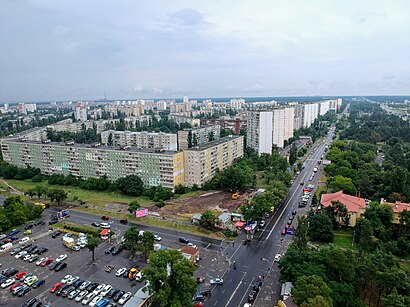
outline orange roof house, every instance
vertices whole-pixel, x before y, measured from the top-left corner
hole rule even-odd
[[[354,227],[358,218],[364,213],[366,207],[366,203],[364,198],[362,198],[355,196],[348,195],[343,193],[343,191],[339,191],[339,192],[327,194],[323,194],[321,198],[321,204],[325,207],[332,206],[332,201],[339,201],[345,205],[347,209],[350,216],[349,226]]]
[[[394,202],[396,203],[391,203],[384,201],[386,200],[382,198],[380,202],[380,204],[387,204],[391,206],[393,210],[393,223],[395,224],[399,224],[399,214],[404,211],[410,211],[410,203],[403,203],[399,201]]]

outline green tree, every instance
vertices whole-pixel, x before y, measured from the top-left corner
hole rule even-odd
[[[108,137],[107,144],[108,146],[112,146],[113,144],[113,137],[111,132]]]
[[[328,243],[333,241],[333,226],[332,221],[328,215],[324,213],[318,213],[320,214],[315,214],[308,217],[308,233],[311,240],[315,241],[324,242]]]
[[[45,197],[47,194],[48,189],[44,186],[40,185],[36,185],[34,189],[35,189],[37,197],[39,198],[44,195]]]
[[[89,236],[87,240],[87,242],[86,246],[88,249],[88,250],[92,252],[92,261],[95,261],[95,250],[99,245],[101,242],[100,238],[99,238],[95,236]]]
[[[135,254],[138,251],[137,244],[139,236],[139,232],[137,228],[135,226],[131,226],[133,227],[130,227],[125,231],[124,236],[125,241],[124,244],[126,248],[131,254]]]
[[[358,219],[355,229],[355,242],[357,242],[360,254],[367,253],[368,253],[375,248],[375,246],[373,234],[373,228],[370,221],[366,219],[360,219],[359,221]]]
[[[404,296],[398,294],[397,290],[396,288],[392,288],[394,289],[387,295],[383,301],[385,307],[408,307],[407,303],[406,305],[406,300]]]
[[[290,150],[289,159],[289,164],[292,165],[296,162],[297,158],[297,154],[298,150],[297,151],[297,146],[293,143],[291,146]]]
[[[135,200],[130,202],[127,210],[132,214],[134,214],[140,207],[141,209],[141,206],[137,200]]]
[[[303,276],[298,279],[295,284],[292,294],[294,300],[296,304],[301,305],[309,302],[309,299],[313,299],[317,296],[322,296],[325,301],[329,303],[329,306],[333,306],[332,301],[330,295],[331,295],[331,291],[322,278],[316,275],[310,276]]]
[[[191,262],[184,258],[180,252],[175,250],[169,250],[163,251],[161,250],[156,253],[151,255],[149,259],[150,266],[143,270],[145,277],[149,282],[149,286],[152,291],[156,293],[154,300],[156,306],[167,307],[177,307],[192,306],[192,297],[196,290],[197,285],[193,275],[195,271],[195,267]]]
[[[332,190],[333,192],[342,191],[347,194],[352,195],[356,195],[356,189],[353,183],[351,178],[344,177],[339,175],[337,175],[329,180],[329,186]]]
[[[214,229],[214,226],[217,220],[217,218],[213,212],[209,210],[208,210],[204,212],[203,212],[201,216],[200,223],[203,227],[207,229],[212,230]]]
[[[294,239],[296,246],[300,249],[306,249],[308,240],[308,233],[307,218],[303,216],[298,216],[297,219],[297,227],[293,229],[294,235]]]
[[[2,208],[0,208],[0,232],[4,231],[10,228],[11,227],[11,223],[5,212],[6,211]]]
[[[144,232],[141,236],[140,234],[139,236],[137,244],[137,249],[142,252],[145,258],[148,258],[149,254],[154,250],[154,241],[155,241],[153,232],[145,231]]]
[[[55,201],[59,203],[64,200],[67,199],[67,193],[62,189],[50,189],[49,191],[48,189],[47,195],[50,197],[51,201]]]
[[[115,187],[124,194],[126,195],[133,196],[141,196],[144,190],[144,185],[140,177],[139,177],[135,175],[129,175],[124,177],[117,179],[115,183]]]
[[[306,303],[305,301],[301,306],[302,307],[332,307],[333,305],[330,301],[319,295],[313,298],[309,298]]]

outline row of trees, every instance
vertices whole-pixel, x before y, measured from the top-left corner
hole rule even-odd
[[[96,125],[94,123],[94,127],[86,129],[86,125],[82,124],[82,128],[79,132],[59,131],[55,131],[51,129],[47,129],[47,138],[54,142],[64,142],[73,140],[77,143],[83,143],[90,144],[96,142],[101,142],[101,134],[97,133]]]
[[[35,206],[31,204],[26,204],[20,196],[13,196],[6,198],[1,208],[0,206],[0,231],[2,232],[7,230],[15,226],[18,226],[27,222],[28,221],[36,219],[40,217],[43,210],[40,206]]]

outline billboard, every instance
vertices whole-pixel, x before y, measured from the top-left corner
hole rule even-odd
[[[148,209],[143,208],[139,208],[141,209],[136,210],[136,218],[143,217],[148,215]]]

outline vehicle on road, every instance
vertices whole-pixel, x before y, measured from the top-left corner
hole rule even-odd
[[[52,238],[56,238],[57,236],[61,235],[61,232],[58,231],[52,234]]]
[[[260,280],[258,280],[254,282],[253,286],[253,290],[257,292],[259,292],[262,287],[262,281]]]
[[[279,262],[281,258],[281,254],[276,254],[274,258],[274,262]]]
[[[251,290],[248,295],[248,302],[254,302],[256,298],[257,294],[257,292],[253,290]]]
[[[111,228],[111,225],[107,223],[104,222],[100,224],[100,228],[109,229]]]
[[[196,249],[197,249],[197,246],[194,244],[190,242],[187,244],[189,247],[192,247]]]
[[[120,222],[122,224],[127,224],[128,222],[128,220],[126,219],[121,219]]]
[[[184,237],[180,237],[179,240],[179,242],[187,244],[190,243],[188,239]]]
[[[115,255],[116,255],[123,251],[124,247],[121,245],[117,247],[112,251],[112,253],[110,254]]]
[[[99,223],[95,222],[91,223],[91,225],[95,227],[99,227],[101,225]]]
[[[100,219],[105,220],[109,220],[109,216],[104,216],[106,215],[100,217],[102,218]]]
[[[116,246],[110,246],[106,251],[105,249],[105,254],[109,254],[114,251],[115,247]]]
[[[154,235],[154,240],[156,241],[160,241],[163,239],[161,237],[155,234]]]
[[[216,278],[212,278],[210,281],[210,284],[213,285],[223,285],[223,279],[218,277],[214,277]]]
[[[56,262],[60,262],[64,260],[68,257],[67,254],[64,254],[60,255],[60,256],[56,258]]]
[[[31,239],[29,237],[26,237],[22,238],[19,242],[19,244],[23,244],[29,241]]]

